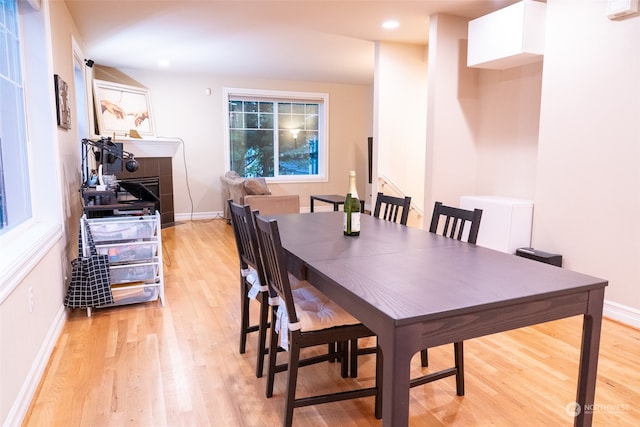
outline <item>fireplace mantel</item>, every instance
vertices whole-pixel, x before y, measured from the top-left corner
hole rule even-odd
[[[142,138],[144,139],[133,138],[117,137],[114,142],[118,142],[123,143],[123,150],[133,153],[136,158],[154,157],[173,157],[176,153],[181,141],[180,139],[171,138]]]

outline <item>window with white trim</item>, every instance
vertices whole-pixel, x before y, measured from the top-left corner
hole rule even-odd
[[[53,67],[50,55],[51,38],[48,30],[49,16],[49,2],[8,0],[0,0],[0,22],[0,94],[2,107],[0,114],[0,136],[2,143],[4,189],[3,196],[7,209],[6,224],[0,231],[0,306],[25,279],[28,275],[59,243],[64,231],[63,217],[65,205],[62,194],[60,156],[56,126],[55,101],[53,78]]]
[[[321,181],[327,178],[327,134],[328,94],[235,89],[225,88],[227,153],[228,157],[227,166],[232,170],[245,177],[264,177],[274,181]]]
[[[0,109],[0,234],[32,218],[26,132],[24,90],[23,86],[21,52],[18,11],[16,0],[0,0],[0,94],[2,101],[2,109]]]

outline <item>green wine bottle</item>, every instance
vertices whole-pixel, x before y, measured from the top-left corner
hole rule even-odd
[[[345,199],[344,208],[344,212],[343,231],[345,236],[358,236],[360,233],[360,203],[356,187],[356,176],[355,171],[350,171],[349,176],[349,189]]]

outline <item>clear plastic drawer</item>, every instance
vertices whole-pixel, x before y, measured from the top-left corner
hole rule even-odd
[[[143,286],[145,287],[122,288],[113,288],[112,293],[114,300],[114,305],[119,305],[139,303],[158,300],[159,292],[159,288],[156,286]]]
[[[127,244],[123,244],[97,245],[97,250],[100,255],[108,255],[110,263],[118,263],[136,261],[149,261],[153,260],[157,253],[157,242],[134,242]]]
[[[100,221],[93,221],[89,220],[89,226],[95,243],[99,242],[148,239],[154,237],[156,230],[156,219],[147,217],[140,217],[140,219],[128,220],[120,220],[106,221],[103,219]]]
[[[158,275],[158,268],[159,264],[158,261],[151,263],[120,265],[110,265],[110,276],[112,284],[117,284],[135,282],[154,282]]]

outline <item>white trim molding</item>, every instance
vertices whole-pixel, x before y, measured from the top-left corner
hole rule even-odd
[[[64,306],[60,306],[54,320],[43,341],[39,351],[23,384],[18,394],[3,423],[3,427],[16,426],[21,425],[46,369],[53,351],[67,318],[67,311]]]
[[[606,300],[604,301],[603,316],[636,328],[640,328],[640,310],[610,301]]]

